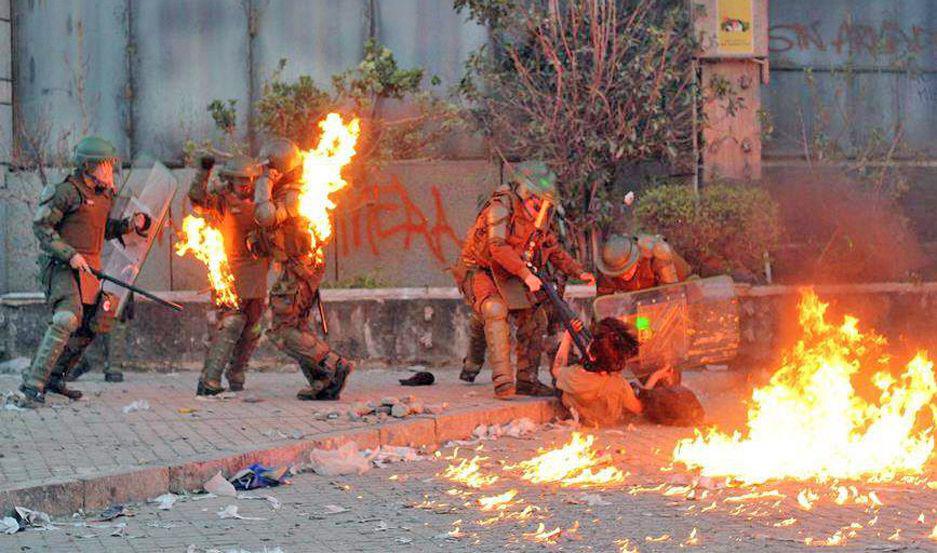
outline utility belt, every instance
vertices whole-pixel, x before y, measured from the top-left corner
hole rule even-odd
[[[116,324],[118,307],[120,299],[117,295],[99,288],[93,302],[85,305],[86,311],[83,318],[87,323],[89,329],[96,334],[105,334],[110,332]],[[48,264],[44,276],[47,297],[51,296],[52,279],[52,272],[57,268],[62,268],[71,272],[80,288],[80,276],[77,271],[61,260],[53,258]]]

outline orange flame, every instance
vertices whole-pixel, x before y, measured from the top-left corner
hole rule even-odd
[[[209,283],[213,291],[213,298],[216,305],[237,308],[239,304],[239,299],[234,288],[234,279],[227,258],[224,245],[224,238],[221,232],[213,227],[205,220],[198,216],[187,215],[182,222],[182,229],[179,236],[180,240],[175,246],[177,255],[182,256],[189,252],[207,267]]]
[[[500,478],[495,475],[486,475],[481,472],[479,463],[487,459],[486,457],[475,456],[471,459],[462,459],[456,464],[451,464],[443,471],[442,476],[451,480],[476,489],[492,484]]]
[[[555,449],[545,451],[541,449],[536,457],[507,468],[519,468],[523,470],[522,478],[534,483],[558,483],[564,486],[583,486],[611,484],[623,481],[625,475],[617,468],[608,464],[612,461],[608,455],[599,456],[592,447],[595,437],[590,435],[584,437],[575,431],[567,444]]]
[[[922,415],[932,412],[937,386],[932,363],[925,352],[918,353],[907,365],[898,379],[888,372],[888,357],[883,350],[887,343],[883,337],[859,331],[857,318],[847,316],[839,327],[826,322],[825,314],[828,304],[821,302],[812,290],[804,290],[800,305],[800,323],[805,333],[768,385],[753,392],[753,402],[748,412],[747,433],[727,434],[714,429],[705,434],[697,431],[694,439],[681,440],[674,449],[674,460],[701,471],[704,476],[728,476],[747,483],[759,483],[778,478],[825,481],[832,479],[867,479],[875,481],[889,481],[900,475],[919,474],[934,451],[933,428],[918,429]],[[856,393],[856,385],[876,389],[877,401],[870,401]],[[805,509],[812,501],[800,501]]]
[[[308,227],[314,247],[314,255],[319,262],[323,256],[323,248],[332,234],[332,226],[329,213],[337,207],[329,196],[349,184],[342,176],[342,170],[351,160],[356,152],[355,148],[360,131],[360,119],[352,118],[346,125],[338,113],[330,113],[318,124],[322,132],[318,144],[314,149],[302,152],[303,163],[302,186],[299,202],[299,212],[309,223]]]

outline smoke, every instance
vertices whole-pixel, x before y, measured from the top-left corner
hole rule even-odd
[[[866,187],[834,169],[825,168],[817,170],[789,169],[775,170],[768,180],[768,186],[780,205],[785,229],[784,246],[775,253],[774,275],[777,281],[792,284],[812,284],[909,281],[919,277],[928,261],[900,206],[893,200]]]

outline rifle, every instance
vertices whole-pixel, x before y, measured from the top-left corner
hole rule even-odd
[[[154,294],[136,286],[104,273],[91,267],[89,267],[91,273],[101,280],[108,281],[148,298],[159,304],[177,311],[183,311],[183,307],[177,303],[169,301],[159,297]]]
[[[542,284],[541,288],[556,310],[558,315],[580,353],[581,358],[588,363],[595,361],[588,349],[593,340],[591,333],[584,325],[582,329],[577,331],[572,324],[573,319],[578,319],[577,315],[559,294],[553,282],[539,269],[532,263],[528,261],[527,265],[529,270],[540,279]]]

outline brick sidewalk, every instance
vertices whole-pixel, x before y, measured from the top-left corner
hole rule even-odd
[[[6,511],[14,504],[61,514],[151,496],[156,492],[196,488],[219,469],[228,474],[256,461],[291,462],[302,458],[307,450],[325,443],[355,439],[361,446],[425,444],[465,437],[480,423],[498,423],[524,416],[543,421],[555,415],[551,401],[525,398],[505,403],[492,398],[489,382],[467,385],[457,380],[455,371],[435,371],[437,384],[430,387],[402,387],[396,380],[412,374],[404,370],[372,369],[355,372],[340,402],[299,402],[293,395],[304,382],[299,373],[250,373],[246,391],[231,399],[206,401],[193,396],[197,373],[189,371],[171,374],[129,373],[124,384],[105,384],[101,373],[92,373],[73,385],[86,393],[86,399],[74,403],[54,395],[45,408],[32,411],[0,411],[0,502]],[[425,405],[449,403],[441,414],[411,416],[401,419],[352,421],[347,413],[352,403],[413,395]],[[0,390],[16,389],[18,376],[0,375]],[[125,413],[124,407],[142,399],[149,408]]]

